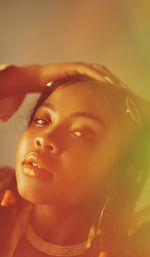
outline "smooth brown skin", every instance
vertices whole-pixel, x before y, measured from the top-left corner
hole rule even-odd
[[[112,168],[119,154],[120,144],[120,131],[118,122],[112,107],[107,98],[102,92],[100,88],[100,84],[93,80],[84,82],[80,82],[56,89],[44,102],[53,104],[55,108],[55,112],[47,107],[39,107],[35,115],[34,120],[30,126],[26,129],[21,138],[18,146],[16,158],[16,173],[18,189],[21,196],[30,202],[34,204],[33,219],[33,225],[35,229],[40,236],[57,244],[64,244],[80,242],[87,239],[87,234],[92,222],[99,222],[94,220],[95,212],[101,206],[94,206],[95,203],[103,197],[99,194],[95,200],[95,193],[102,187],[104,179],[112,170]],[[47,169],[53,173],[53,179],[45,180],[38,178],[29,177],[22,173],[22,162],[26,154],[32,152],[40,152],[42,161],[47,164]],[[102,122],[98,122],[92,119],[81,116],[72,118],[70,115],[77,112],[86,112],[98,116]],[[44,125],[39,125],[39,120],[43,121]]]

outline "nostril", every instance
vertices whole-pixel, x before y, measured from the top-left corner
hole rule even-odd
[[[51,142],[50,142],[46,140],[46,141],[45,143],[45,139],[42,138],[44,137],[38,137],[34,139],[34,144],[35,148],[42,148],[40,149],[48,148],[46,149],[50,151],[48,152],[55,153],[57,152],[57,146]]]
[[[47,146],[48,148],[51,152],[55,152],[55,149],[53,145],[49,145]]]
[[[41,146],[41,144],[37,139],[36,144],[37,146]]]
[[[43,143],[43,139],[41,137],[37,137],[36,139],[35,137],[34,143],[35,147],[42,147]]]

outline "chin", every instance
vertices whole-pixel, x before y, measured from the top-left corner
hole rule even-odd
[[[35,194],[32,192],[28,192],[25,190],[21,188],[21,190],[19,187],[18,191],[19,195],[25,200],[33,204],[48,204],[48,202],[41,196],[39,196]]]
[[[30,185],[24,182],[25,183],[18,183],[18,185],[17,186],[19,195],[25,200],[31,203],[37,205],[35,204],[44,205],[55,205],[59,204],[55,198],[56,197],[52,196],[51,197],[45,193],[40,193],[44,191],[40,189],[42,188],[37,188],[37,186],[32,184],[33,185]]]
[[[21,197],[25,200],[33,204],[45,204],[47,203],[44,198],[44,196],[38,194],[33,190],[29,189],[31,190],[27,190],[27,188],[25,187],[20,186],[22,185],[18,185],[18,192]]]

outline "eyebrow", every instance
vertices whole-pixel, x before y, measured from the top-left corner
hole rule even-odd
[[[43,103],[39,106],[39,108],[42,107],[46,107],[50,109],[55,112],[56,112],[56,109],[53,104],[45,102]]]
[[[85,112],[77,112],[73,113],[69,116],[73,118],[76,117],[82,117],[89,118],[95,121],[100,123],[100,124],[104,126],[104,123],[101,118],[91,113]]]
[[[85,112],[81,111],[83,112],[77,112],[71,113],[70,117],[73,118],[78,117],[82,117],[89,118],[95,121],[100,123],[101,125],[105,126],[104,122],[100,117],[96,115],[91,113]],[[39,107],[46,107],[50,109],[55,112],[56,112],[56,109],[53,104],[45,102]]]

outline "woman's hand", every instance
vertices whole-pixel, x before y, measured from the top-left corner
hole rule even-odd
[[[106,82],[104,83],[110,82],[110,84],[116,84],[120,83],[119,79],[112,74],[107,68],[103,66],[98,64],[78,63],[62,63],[60,64],[40,65],[36,65],[24,66],[20,67],[9,65],[11,66],[0,66],[0,98],[10,96],[20,95],[25,94],[31,92],[39,92],[43,90],[46,86],[47,82],[66,78],[80,75],[84,75],[91,78],[95,79],[101,82]],[[109,75],[109,80],[108,78]]]
[[[0,117],[2,121],[6,120],[11,117],[14,112],[18,109],[22,102],[25,96],[25,94],[35,92],[39,92],[43,91],[46,87],[47,83],[53,81],[70,77],[82,75],[89,77],[104,83],[114,84],[120,86],[120,82],[115,76],[110,73],[108,69],[103,66],[97,64],[79,63],[60,63],[62,64],[39,65],[35,65],[25,66],[19,67],[10,65],[6,66],[0,66]],[[4,104],[6,97],[12,97],[8,99],[7,98],[7,102],[11,102],[9,110],[6,109],[6,104]]]

